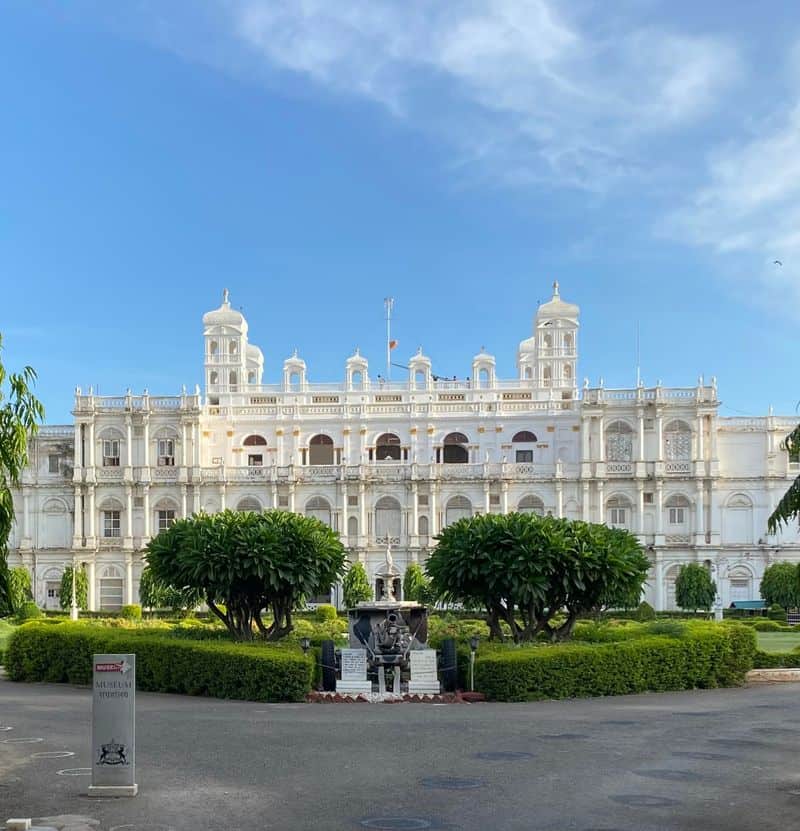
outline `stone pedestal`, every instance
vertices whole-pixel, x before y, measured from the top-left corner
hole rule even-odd
[[[365,649],[341,649],[341,680],[337,680],[336,687],[336,692],[355,694],[368,694],[372,692],[372,684],[367,679],[367,657]]]
[[[441,690],[437,673],[437,662],[436,651],[431,649],[423,649],[419,650],[411,650],[409,654],[410,660],[410,670],[411,674],[408,689],[409,694],[439,694]]]

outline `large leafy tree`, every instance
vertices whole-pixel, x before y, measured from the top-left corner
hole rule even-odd
[[[760,587],[761,596],[768,605],[778,604],[785,609],[792,609],[800,607],[800,583],[797,564],[785,562],[777,562],[766,568],[762,577]]]
[[[9,569],[9,587],[10,605],[13,611],[18,610],[25,602],[29,602],[33,600],[31,575],[27,568],[20,566]]]
[[[44,407],[32,393],[31,388],[36,378],[36,372],[28,365],[19,373],[8,374],[2,362],[2,338],[0,334],[0,616],[13,613],[9,571],[7,563],[7,546],[14,517],[14,509],[11,488],[19,485],[23,470],[28,460],[28,442],[35,434],[44,416]]]
[[[201,513],[177,521],[150,541],[146,550],[147,564],[157,582],[184,590],[199,590],[211,610],[226,626],[236,640],[251,640],[254,636],[253,626],[265,639],[276,640],[293,631],[292,610],[301,597],[310,597],[328,590],[342,575],[346,560],[345,551],[337,535],[328,526],[316,519],[278,510],[271,510],[262,513],[226,511],[211,515]],[[268,626],[264,619],[265,610],[271,611],[272,619]]]
[[[368,601],[373,598],[373,591],[365,569],[363,565],[359,560],[350,565],[342,581],[342,587],[344,603],[347,608],[354,608],[359,602]]]
[[[696,563],[691,563],[681,567],[677,576],[675,586],[675,597],[677,605],[683,609],[695,611],[701,609],[706,611],[711,608],[716,597],[717,589],[715,584],[706,568]]]
[[[773,534],[777,532],[783,524],[788,525],[791,520],[800,518],[800,474],[790,486],[768,519],[768,531]],[[783,447],[788,453],[790,457],[795,459],[800,458],[800,424],[786,438],[783,443]]]
[[[614,598],[640,593],[648,572],[649,563],[636,538],[625,530],[577,521],[525,514],[512,513],[507,515],[488,514],[460,520],[444,529],[438,536],[438,544],[426,565],[433,593],[442,600],[486,609],[492,639],[503,639],[501,621],[507,624],[515,641],[527,641],[544,631],[553,641],[568,638],[579,615],[596,610]]]

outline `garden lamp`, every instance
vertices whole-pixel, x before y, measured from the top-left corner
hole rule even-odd
[[[478,648],[479,640],[478,635],[473,635],[469,641],[471,653],[470,654],[470,691],[474,693],[474,666],[476,653]]]
[[[310,641],[310,637],[305,636],[300,639],[300,644],[304,654],[307,654],[311,644]]]

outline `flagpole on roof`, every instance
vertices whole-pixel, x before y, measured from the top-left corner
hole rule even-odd
[[[394,298],[390,297],[385,297],[384,302],[386,313],[387,338],[386,343],[386,377],[389,381],[391,377],[391,315],[394,303]]]

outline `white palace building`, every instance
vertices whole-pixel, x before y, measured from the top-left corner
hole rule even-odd
[[[367,360],[357,352],[345,361],[343,379],[335,383],[309,383],[306,364],[297,354],[285,360],[280,384],[262,384],[263,355],[249,340],[246,318],[230,306],[227,290],[220,307],[204,315],[205,394],[100,396],[76,390],[73,425],[43,427],[32,444],[30,462],[15,500],[17,519],[10,542],[10,564],[23,564],[32,572],[36,602],[56,609],[60,577],[66,564],[86,564],[91,609],[112,609],[137,601],[143,546],[176,518],[203,510],[280,508],[315,516],[338,531],[353,560],[361,560],[372,577],[382,567],[388,543],[400,577],[407,563],[424,562],[439,530],[459,518],[485,512],[532,512],[624,526],[639,536],[653,564],[645,599],[659,609],[674,608],[674,581],[680,564],[699,561],[713,568],[723,603],[759,598],[759,580],[769,562],[800,559],[800,539],[794,527],[776,536],[766,534],[767,517],[800,468],[780,446],[796,422],[795,418],[720,418],[716,382],[680,388],[609,389],[577,385],[579,307],[561,299],[557,283],[551,300],[538,307],[531,336],[519,343],[516,379],[497,379],[494,357],[482,351],[473,358],[468,380],[440,380],[421,350],[408,361],[408,380],[397,382],[371,378]]]

